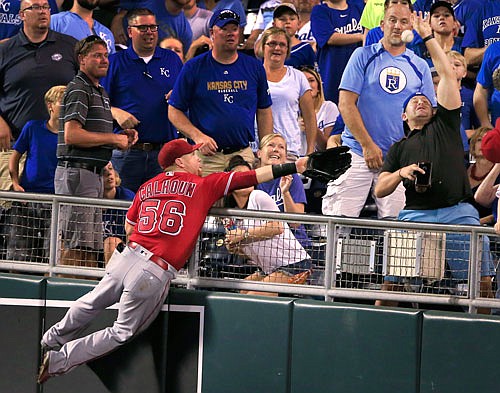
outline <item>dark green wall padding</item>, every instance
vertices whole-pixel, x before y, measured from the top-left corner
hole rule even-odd
[[[494,376],[498,371],[500,348],[500,318],[445,312],[382,308],[371,306],[281,298],[256,297],[234,294],[172,288],[166,304],[178,306],[204,306],[203,314],[163,313],[142,336],[110,355],[61,377],[49,381],[44,387],[44,392],[101,393],[196,393],[198,345],[196,334],[200,318],[204,319],[203,330],[202,393],[348,393],[371,392],[439,393],[497,391],[498,384]],[[43,330],[61,318],[65,312],[65,307],[45,307],[45,300],[72,301],[94,288],[95,281],[48,278],[24,275],[0,274],[0,349],[0,392],[39,393],[35,378],[40,358],[39,344]],[[106,310],[90,328],[94,330],[112,324],[117,310]],[[172,374],[183,376],[172,383]],[[116,375],[106,378],[108,371],[113,371]]]
[[[292,384],[290,392],[295,393],[322,392],[357,393],[362,392],[398,392],[413,393],[418,392],[421,312],[413,310],[391,310],[366,306],[354,306],[349,304],[321,303],[310,301],[295,301],[293,311],[293,323],[291,365]]]
[[[498,392],[500,388],[496,375],[498,375],[500,363],[500,318],[482,317],[477,315],[449,313],[433,311],[423,313],[422,346],[421,388],[420,392],[425,393],[437,392],[444,393],[469,392]]]

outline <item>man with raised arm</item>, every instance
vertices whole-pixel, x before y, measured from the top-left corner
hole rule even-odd
[[[412,15],[408,6],[403,4],[390,4],[381,25],[384,35],[379,43],[355,49],[345,69],[339,88],[339,109],[346,126],[342,134],[342,143],[350,148],[352,153],[352,165],[346,173],[335,181],[329,183],[323,202],[322,210],[324,214],[358,217],[372,188],[377,182],[384,157],[391,145],[405,135],[397,108],[401,108],[408,95],[421,91],[434,102],[434,89],[429,68],[425,62],[406,47],[404,36],[412,33]],[[401,186],[389,198],[375,198],[379,218],[395,218],[404,205],[404,190]]]
[[[418,92],[408,96],[403,106],[402,118],[405,124],[405,137],[390,148],[384,161],[375,190],[376,197],[383,197],[391,194],[402,183],[406,190],[406,205],[398,215],[398,220],[438,223],[480,225],[478,212],[468,201],[472,196],[467,174],[463,162],[464,151],[460,134],[460,122],[461,100],[459,87],[453,65],[449,61],[444,51],[432,34],[432,30],[428,21],[414,13],[414,27],[425,43],[437,72],[441,78],[437,88],[438,109],[434,111],[430,100],[424,93]],[[467,236],[459,234],[447,234],[446,243],[446,258],[452,279],[461,279],[464,274],[463,270],[459,271],[459,262],[469,260],[468,245],[470,241]],[[491,276],[495,273],[489,256],[489,245],[486,237],[484,237],[482,265],[481,270],[481,288],[483,296],[491,294]],[[391,289],[398,278],[393,277],[386,277],[382,289]],[[428,180],[424,185],[420,181],[421,175],[427,175]],[[391,302],[376,301],[380,305],[395,305]],[[421,169],[424,162],[427,169]],[[480,310],[486,312],[490,310]]]

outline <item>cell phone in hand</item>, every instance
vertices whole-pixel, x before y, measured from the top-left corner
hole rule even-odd
[[[432,162],[424,161],[417,163],[418,167],[424,170],[426,172],[422,174],[422,173],[415,171],[415,186],[421,188],[427,188],[431,186],[432,164]]]

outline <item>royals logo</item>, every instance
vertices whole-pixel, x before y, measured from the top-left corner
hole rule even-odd
[[[379,81],[381,88],[388,93],[393,94],[399,93],[405,88],[407,84],[407,80],[405,75],[399,68],[393,67],[387,67],[382,70],[380,74]]]

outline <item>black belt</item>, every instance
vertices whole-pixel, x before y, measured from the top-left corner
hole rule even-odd
[[[218,148],[217,151],[225,155],[234,153],[241,150],[245,149],[249,146],[240,146],[238,147],[226,147]]]
[[[160,150],[163,145],[163,143],[150,143],[144,142],[146,143],[137,143],[131,146],[130,149],[135,150],[139,150],[147,152],[151,151]]]
[[[88,170],[96,174],[101,174],[103,167],[92,165],[84,162],[68,161],[58,161],[58,165],[59,167],[70,168],[76,168]]]

